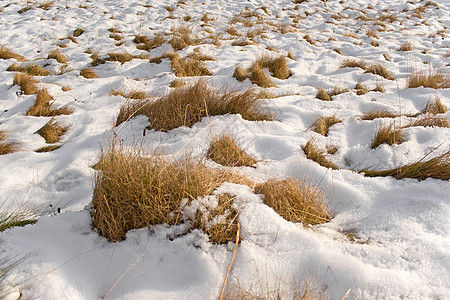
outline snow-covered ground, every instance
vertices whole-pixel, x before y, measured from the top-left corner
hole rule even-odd
[[[73,113],[55,118],[69,128],[61,140],[62,147],[52,152],[36,153],[36,149],[45,146],[45,140],[36,132],[51,118],[26,116],[26,111],[35,101],[36,95],[23,95],[13,81],[14,73],[6,70],[16,59],[0,59],[0,129],[10,132],[8,140],[21,143],[22,151],[0,156],[0,204],[3,211],[25,210],[35,213],[38,218],[37,224],[11,228],[1,233],[0,258],[26,256],[25,261],[9,272],[5,280],[11,288],[10,299],[73,299],[212,299],[218,298],[235,245],[213,245],[198,230],[172,240],[167,237],[174,229],[163,224],[129,232],[125,241],[110,243],[91,228],[90,206],[93,194],[94,165],[98,160],[101,147],[107,145],[114,133],[126,142],[162,149],[169,154],[187,152],[195,156],[205,156],[212,134],[228,133],[234,136],[250,154],[260,160],[255,168],[239,168],[240,172],[260,182],[274,176],[306,179],[325,191],[327,204],[334,216],[331,222],[308,228],[284,220],[248,187],[225,183],[220,189],[236,196],[235,204],[239,207],[242,239],[227,283],[258,295],[303,284],[306,279],[312,281],[323,296],[335,299],[450,299],[450,186],[448,181],[429,178],[423,181],[387,177],[369,178],[351,170],[394,168],[417,161],[433,150],[430,158],[448,151],[450,146],[450,128],[413,126],[402,130],[406,140],[399,145],[370,147],[377,128],[394,120],[390,119],[360,120],[362,114],[373,109],[385,109],[398,114],[417,114],[433,99],[439,97],[444,105],[450,107],[449,89],[407,88],[407,78],[414,69],[442,68],[445,74],[449,69],[450,2],[368,0],[316,1],[252,0],[118,1],[57,0],[45,11],[45,1],[0,1],[0,44],[58,75],[36,77],[55,99],[53,107],[71,106]],[[133,40],[136,35],[154,36],[158,33],[169,33],[172,26],[186,25],[204,41],[179,51],[182,58],[197,49],[215,59],[205,63],[213,75],[208,77],[216,87],[226,86],[244,89],[254,86],[249,79],[239,82],[231,76],[238,64],[245,68],[263,54],[276,55],[269,47],[286,56],[290,50],[295,60],[287,59],[292,76],[285,80],[273,79],[277,87],[268,89],[277,97],[262,100],[276,113],[277,122],[254,122],[243,120],[239,114],[206,118],[189,128],[183,127],[167,132],[151,130],[141,134],[150,121],[144,116],[135,117],[117,127],[113,127],[120,108],[127,99],[110,95],[111,90],[142,89],[157,97],[171,92],[170,83],[176,78],[167,59],[156,65],[147,59],[134,59],[123,64],[111,60],[94,68],[100,78],[88,80],[79,75],[81,69],[91,67],[91,54],[126,51],[134,55],[149,53],[153,58],[173,48],[167,43],[149,51],[138,50]],[[241,12],[254,12],[262,18],[263,34],[255,37],[252,45],[232,46],[235,37],[225,32],[234,16]],[[328,156],[341,170],[327,169],[307,159],[301,147],[312,138],[323,149],[328,145],[337,146],[338,152]],[[339,68],[345,57],[364,61],[369,65],[381,62],[396,79],[388,80],[357,68]],[[309,128],[318,117],[336,115],[342,122],[332,126],[326,137]],[[315,98],[318,87],[330,90],[335,86],[351,89],[327,102]],[[67,67],[46,56],[61,44],[67,45],[60,49],[69,59]],[[359,81],[372,90],[378,83],[385,91],[357,95],[353,89]],[[416,117],[400,116],[394,122],[403,126],[414,121]],[[120,31],[124,38],[119,42],[110,37],[110,27]],[[66,38],[78,28],[86,30],[74,42]],[[250,28],[236,22],[234,28],[244,36]],[[384,14],[396,17],[394,22],[374,20]],[[406,41],[411,43],[412,51],[397,51]],[[357,241],[349,241],[345,232],[354,232]],[[378,38],[366,36],[369,29],[376,31]],[[219,37],[220,45],[211,43],[214,35]],[[379,47],[371,46],[371,40],[378,41]],[[31,4],[29,11],[17,12]],[[205,13],[213,20],[204,22]],[[182,80],[193,82],[197,79],[190,77]],[[449,111],[441,117],[450,118]]]

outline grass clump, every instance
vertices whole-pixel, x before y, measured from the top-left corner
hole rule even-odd
[[[360,82],[358,82],[355,87],[356,91],[356,94],[359,95],[363,95],[369,92],[369,90],[365,85]]]
[[[448,119],[444,117],[430,116],[426,116],[423,118],[419,119],[415,121],[407,127],[417,126],[430,127],[440,127],[449,128],[450,126]]]
[[[363,114],[364,115],[360,118],[363,120],[373,120],[377,118],[395,118],[400,116],[400,115],[392,113],[386,109],[374,109],[372,110],[367,112]]]
[[[172,67],[176,76],[179,77],[207,76],[213,75],[212,74],[209,69],[204,65],[203,61],[197,58],[193,57],[189,59],[182,58],[178,53],[171,53],[167,54],[171,59],[172,61]]]
[[[8,59],[12,58],[22,62],[26,61],[28,60],[24,57],[16,53],[4,46],[0,46],[0,59]]]
[[[372,177],[387,176],[391,176],[397,179],[411,178],[416,179],[420,181],[428,178],[432,178],[444,180],[450,180],[450,150],[438,156],[424,162],[425,157],[414,163],[402,166],[394,169],[377,171],[379,170],[362,170],[361,172],[366,176]]]
[[[36,94],[36,101],[34,105],[30,107],[26,113],[27,116],[46,116],[67,115],[73,112],[69,107],[65,107],[57,109],[51,109],[51,103],[54,99],[48,92],[46,89],[39,89]]]
[[[249,184],[249,180],[242,176],[226,171],[208,168],[201,162],[185,159],[170,161],[161,155],[155,154],[148,156],[140,149],[134,149],[127,151],[120,147],[113,145],[108,150],[103,152],[100,160],[96,167],[100,172],[96,174],[93,199],[92,226],[101,235],[112,241],[119,241],[125,239],[126,231],[158,224],[178,225],[183,221],[181,208],[182,200],[185,207],[199,197],[210,195],[224,182],[245,183]]]
[[[33,76],[47,76],[51,75],[51,72],[44,68],[36,64],[29,64],[25,66],[14,63],[9,67],[8,67],[7,71],[23,72]]]
[[[261,87],[265,88],[274,87],[276,86],[273,82],[267,75],[264,71],[264,69],[260,64],[256,63],[254,63],[251,68],[250,71],[250,75],[249,77],[252,82],[252,83],[256,84]]]
[[[364,70],[367,68],[366,63],[363,61],[359,61],[352,59],[346,59],[341,63],[340,68],[360,68]]]
[[[160,46],[166,42],[166,38],[162,35],[158,34],[159,35],[155,35],[155,37],[151,38],[144,36],[137,35],[134,39],[133,42],[137,43],[137,49],[148,51],[155,48]]]
[[[444,73],[442,69],[435,70],[429,69],[428,72],[421,70],[416,71],[411,73],[408,79],[407,86],[409,88],[414,88],[422,86],[435,89],[446,88],[450,88],[450,76]]]
[[[257,59],[256,60],[251,68],[252,71],[254,66],[258,65],[263,68],[268,68],[273,77],[275,77],[282,80],[289,78],[291,75],[289,68],[288,68],[285,56],[281,56],[273,57],[267,55],[263,55]]]
[[[86,31],[82,28],[78,28],[76,29],[75,29],[72,35],[74,36],[72,37],[78,37],[84,33]]]
[[[48,122],[40,129],[36,132],[40,135],[45,139],[46,143],[50,144],[59,142],[61,136],[66,132],[68,128],[61,125],[53,118]]]
[[[30,95],[36,93],[38,89],[36,83],[37,85],[37,81],[30,75],[23,73],[16,73],[14,77],[13,83],[14,85],[18,85],[25,95]]]
[[[174,50],[177,51],[181,50],[188,46],[192,45],[196,45],[197,43],[195,36],[193,35],[191,29],[188,28],[190,27],[184,26],[181,26],[177,27],[173,27],[171,30],[172,34],[172,38],[169,41],[169,42]]]
[[[109,58],[106,60],[113,61],[117,61],[123,64],[135,58],[136,57],[125,51],[121,52],[112,52],[108,53]]]
[[[168,131],[181,126],[190,126],[207,116],[211,116],[229,114],[241,114],[242,118],[251,121],[274,120],[273,114],[258,100],[258,95],[256,91],[252,89],[241,92],[236,90],[226,90],[218,91],[211,86],[204,80],[199,80],[194,84],[172,90],[169,94],[153,101],[136,101],[128,103],[122,107],[116,125],[134,115],[145,114],[149,119],[151,124],[149,128],[157,130]]]
[[[11,142],[5,141],[8,137],[9,135],[7,131],[1,130],[0,131],[0,155],[2,155],[12,153],[17,151],[20,150],[20,146],[19,144],[15,142]]]
[[[282,217],[288,221],[302,224],[303,226],[325,223],[331,220],[332,216],[324,203],[325,197],[321,191],[315,187],[307,184],[296,179],[292,178],[280,180],[270,180],[255,187],[255,193],[264,194],[264,203],[272,208]]]
[[[114,96],[118,96],[119,95],[125,98],[130,99],[141,99],[139,100],[148,99],[149,97],[149,95],[143,90],[132,90],[128,92],[121,90],[112,90],[109,94]]]
[[[11,213],[6,213],[4,212],[0,213],[0,232],[2,232],[6,230],[7,229],[14,227],[22,227],[29,224],[35,224],[38,220],[34,219],[32,214],[16,211],[15,211]],[[0,275],[2,270],[0,268]]]
[[[430,114],[434,115],[439,114],[443,114],[447,112],[449,110],[448,109],[441,101],[439,97],[436,97],[434,100],[428,101],[426,105],[422,110],[421,112],[425,114]]]
[[[186,82],[183,82],[185,81],[179,79],[175,79],[175,80],[171,82],[170,87],[174,88],[178,88],[181,87],[186,86]]]
[[[413,49],[412,44],[410,42],[406,42],[400,46],[397,50],[400,51],[412,51]]]
[[[382,77],[389,80],[393,80],[395,79],[392,75],[383,65],[379,64],[375,64],[370,66],[366,69],[365,73],[370,73],[381,76]]]
[[[220,137],[217,137],[213,139],[207,152],[207,157],[215,162],[224,166],[233,167],[250,166],[254,166],[258,161],[242,150],[233,138],[225,134]]]
[[[41,147],[34,151],[37,153],[51,152],[56,150],[60,148],[63,145],[49,145]]]
[[[317,91],[316,98],[321,100],[324,101],[331,101],[331,98],[327,91],[326,92],[325,88],[319,88]]]
[[[237,65],[233,74],[233,77],[240,82],[241,82],[248,78],[249,76],[248,71],[240,66],[239,64],[238,67]]]
[[[384,126],[378,128],[376,135],[371,145],[371,148],[374,149],[380,145],[383,144],[393,145],[394,144],[401,144],[404,140],[404,138],[402,132],[400,128],[396,128],[395,126],[391,124],[392,125]]]
[[[56,50],[52,50],[48,55],[48,59],[54,59],[58,61],[60,63],[64,64],[68,62],[69,61],[66,55],[59,51],[59,49],[54,49]]]
[[[98,78],[98,75],[94,69],[90,68],[85,68],[80,71],[80,76],[81,76],[87,79],[93,79]]]
[[[340,168],[332,162],[326,159],[325,154],[324,156],[324,151],[322,151],[311,141],[313,140],[309,140],[302,148],[307,158],[312,160],[320,165],[324,167],[333,169],[337,170]]]
[[[325,117],[322,116],[315,120],[311,126],[312,130],[324,136],[328,135],[329,128],[335,124],[340,123],[341,123],[341,120],[335,116],[331,116]]]

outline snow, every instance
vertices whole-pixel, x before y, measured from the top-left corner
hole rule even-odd
[[[212,134],[228,133],[237,138],[248,152],[260,161],[255,168],[238,168],[239,172],[261,182],[270,178],[293,177],[310,182],[325,191],[327,203],[334,216],[329,223],[308,227],[286,221],[263,202],[263,196],[254,194],[249,187],[226,183],[217,190],[235,195],[234,207],[239,208],[242,240],[238,247],[228,283],[256,294],[302,282],[306,279],[314,281],[325,297],[355,299],[450,299],[450,182],[431,178],[421,181],[388,177],[369,178],[353,171],[367,168],[388,169],[415,162],[434,150],[429,158],[450,150],[449,128],[413,127],[403,129],[406,139],[402,144],[369,148],[376,129],[393,121],[385,118],[363,121],[360,116],[371,109],[384,108],[397,113],[416,114],[437,95],[450,108],[449,89],[405,88],[411,69],[434,67],[449,72],[449,1],[438,1],[439,9],[430,4],[423,13],[424,19],[408,16],[425,2],[380,0],[376,4],[368,0],[310,1],[296,5],[286,0],[187,0],[177,6],[177,1],[56,1],[48,11],[38,8],[44,1],[32,1],[33,8],[21,14],[16,11],[26,6],[25,1],[8,0],[0,3],[0,43],[57,74],[62,65],[45,57],[61,43],[67,44],[61,51],[70,59],[66,72],[56,76],[36,77],[55,99],[53,107],[69,106],[75,110],[71,115],[56,117],[70,128],[63,136],[61,149],[46,153],[33,152],[46,144],[36,132],[51,118],[24,116],[36,96],[21,94],[18,86],[13,86],[13,73],[5,70],[16,60],[0,60],[0,129],[12,133],[8,140],[19,142],[24,150],[0,156],[0,208],[6,211],[23,210],[33,212],[38,218],[37,224],[11,228],[1,233],[0,258],[26,256],[26,260],[8,273],[6,280],[12,288],[8,298],[69,299],[214,299],[218,297],[235,245],[213,245],[199,229],[179,237],[183,225],[171,227],[165,224],[129,231],[125,241],[110,243],[91,228],[90,208],[93,192],[94,165],[114,134],[130,145],[142,144],[150,149],[163,149],[166,154],[204,156]],[[277,114],[277,121],[250,122],[237,115],[207,117],[190,128],[181,127],[168,132],[144,131],[150,120],[140,115],[116,127],[115,119],[126,98],[108,95],[111,90],[142,89],[157,97],[170,92],[169,84],[176,78],[166,58],[159,64],[150,64],[146,59],[134,59],[127,63],[110,62],[94,67],[100,78],[87,80],[79,75],[79,70],[90,66],[91,59],[86,50],[102,53],[127,51],[135,55],[143,54],[132,41],[136,34],[152,36],[184,23],[181,18],[188,15],[193,18],[188,24],[194,32],[206,38],[205,28],[215,33],[224,31],[232,17],[246,7],[251,11],[266,6],[270,15],[259,9],[258,13],[276,24],[293,24],[296,31],[284,34],[267,29],[263,37],[257,37],[258,44],[240,47],[231,45],[230,35],[224,33],[221,47],[208,44],[187,47],[179,52],[183,57],[197,48],[216,59],[205,63],[214,75],[208,78],[216,87],[255,88],[248,79],[239,84],[232,76],[236,64],[246,68],[270,46],[285,56],[290,50],[296,60],[287,60],[292,76],[286,80],[273,79],[278,87],[270,89],[278,98],[262,100]],[[326,145],[338,146],[338,151],[329,157],[341,170],[326,169],[307,159],[301,148],[311,138],[324,149]],[[358,18],[360,9],[372,17],[392,13],[399,18],[379,33],[380,47],[372,47],[366,33],[371,28]],[[330,103],[315,99],[317,88],[338,86],[352,90],[359,81],[371,89],[378,83],[384,87],[386,93],[372,92],[359,96],[352,91],[335,96]],[[369,65],[381,62],[397,80],[391,81],[356,68],[338,68],[345,57],[363,60]],[[317,117],[335,115],[343,121],[331,127],[327,137],[308,129]],[[125,42],[117,47],[107,31],[113,27],[123,32]],[[169,44],[150,50],[152,58],[172,49]],[[86,31],[77,38],[78,45],[67,39],[77,27]],[[413,44],[413,52],[396,51],[406,40]],[[200,19],[207,12],[215,20],[203,28]],[[415,118],[402,116],[395,119],[396,123],[407,125]],[[349,242],[343,232],[356,232],[356,242]],[[336,13],[349,17],[337,21],[329,17]],[[304,40],[304,34],[310,34],[315,46]],[[235,28],[243,34],[249,29],[238,24]],[[175,7],[172,19],[165,6]],[[388,53],[392,61],[384,60],[383,53]],[[334,48],[341,48],[344,57],[335,52]],[[71,87],[69,91],[63,92],[61,86]],[[343,34],[356,33],[357,39]],[[294,24],[291,15],[300,16]],[[444,36],[433,34],[443,29]],[[193,83],[197,78],[182,78]],[[441,116],[450,119],[449,111]]]

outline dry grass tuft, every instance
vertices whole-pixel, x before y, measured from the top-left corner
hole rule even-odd
[[[377,47],[381,44],[379,42],[373,39],[370,40],[370,45],[374,47]]]
[[[359,61],[352,59],[346,59],[341,63],[340,68],[360,68],[364,70],[367,68],[366,63],[363,61]]]
[[[0,59],[8,59],[12,58],[22,62],[26,61],[28,60],[24,57],[12,51],[6,47],[2,46],[0,46]]]
[[[22,90],[25,95],[30,95],[36,93],[38,88],[37,87],[37,81],[30,75],[23,73],[16,73],[14,77],[13,84],[15,85],[19,85],[21,90]]]
[[[311,141],[313,140],[309,140],[302,148],[307,158],[312,160],[320,165],[324,167],[333,169],[337,170],[340,168],[332,162],[326,159],[324,153],[325,152],[321,150]]]
[[[412,51],[413,49],[412,44],[410,42],[406,42],[400,46],[397,50],[400,51]]]
[[[34,224],[38,221],[33,217],[35,217],[32,213],[24,211],[17,210],[9,213],[2,211],[0,214],[0,232],[2,232],[9,228],[16,227],[22,227],[29,224]],[[0,279],[3,279],[4,271],[3,264],[0,274]],[[3,295],[3,291],[0,287],[0,296],[8,296],[4,294]]]
[[[51,144],[59,142],[61,136],[67,131],[68,127],[61,126],[53,117],[49,122],[48,122],[40,129],[36,132],[39,134],[45,139],[46,143],[50,143]]]
[[[252,82],[252,83],[256,84],[261,87],[266,88],[270,87],[274,87],[276,86],[273,82],[267,75],[264,71],[264,69],[260,64],[256,63],[255,63],[251,66],[250,73],[250,77],[249,77]]]
[[[400,116],[400,115],[392,113],[386,109],[374,109],[372,110],[367,112],[363,114],[364,115],[360,118],[363,120],[373,120],[377,118],[395,118]]]
[[[430,127],[440,127],[449,128],[450,124],[447,118],[443,117],[431,116],[426,116],[422,118],[415,121],[407,127],[417,126]]]
[[[181,126],[190,126],[207,116],[211,116],[229,114],[241,114],[242,118],[251,121],[270,121],[274,119],[273,115],[258,99],[256,91],[252,89],[242,92],[235,90],[226,90],[218,91],[211,86],[204,80],[199,80],[194,84],[172,90],[169,94],[153,101],[138,101],[127,103],[121,109],[116,125],[117,125],[135,115],[144,114],[149,118],[151,124],[149,128],[157,130],[168,131]]]
[[[177,53],[172,52],[165,54],[172,59],[172,67],[174,70],[175,76],[180,77],[206,76],[210,76],[212,74],[202,61],[195,57],[188,59],[183,58]]]
[[[141,35],[136,36],[134,40],[133,40],[137,45],[138,43],[137,48],[141,50],[150,51],[150,50],[158,47],[165,43],[166,41],[165,37],[162,35],[158,34],[157,36],[156,34],[154,38],[149,38],[146,36],[139,36]]]
[[[416,179],[420,181],[429,178],[441,179],[446,181],[450,180],[450,151],[442,154],[427,161],[424,161],[425,157],[414,163],[407,165],[402,166],[394,169],[378,171],[376,170],[362,170],[361,172],[366,176],[372,177],[385,176],[391,176],[397,179],[410,178]]]
[[[34,151],[37,153],[51,152],[56,150],[60,148],[63,145],[46,145],[48,146],[44,146],[40,148]]]
[[[177,27],[173,27],[171,30],[172,34],[172,38],[169,41],[169,42],[174,50],[177,51],[181,50],[188,46],[197,44],[196,38],[193,34],[190,28],[186,26],[181,26]]]
[[[367,35],[368,37],[372,37],[378,39],[379,39],[379,36],[376,31],[370,29],[367,31]]]
[[[179,79],[175,79],[170,85],[170,87],[175,88],[177,88],[181,87],[186,86],[186,82],[183,82],[185,81]]]
[[[90,79],[99,78],[98,75],[94,69],[90,68],[85,68],[80,71],[80,76],[85,77],[83,78]]]
[[[130,99],[140,100],[147,99],[150,97],[144,90],[132,90],[128,92],[121,90],[112,90],[109,94],[114,96],[118,96],[119,95],[125,98]]]
[[[316,120],[315,120],[311,126],[312,130],[324,136],[328,135],[329,128],[335,124],[340,123],[341,123],[341,120],[335,116],[330,116],[326,117],[320,117]]]
[[[316,98],[324,101],[331,101],[331,98],[327,91],[323,88],[319,88],[321,89],[318,89],[316,96]]]
[[[134,56],[129,53],[125,51],[121,51],[123,52],[112,52],[108,53],[109,58],[106,60],[113,61],[117,61],[123,64],[126,62],[130,61],[136,57]]]
[[[56,50],[52,50],[48,55],[48,59],[56,59],[59,63],[63,63],[64,64],[68,62],[69,61],[66,55],[59,51],[59,49],[54,49]]]
[[[390,80],[394,80],[395,79],[392,75],[383,65],[379,64],[376,64],[372,65],[367,68],[365,73],[370,73],[375,74],[381,76],[386,79]]]
[[[100,54],[97,52],[91,55],[92,62],[91,63],[92,66],[95,67],[99,65],[103,64],[107,61],[106,60],[101,58]]]
[[[349,89],[347,88],[343,88],[338,86],[334,86],[333,89],[329,95],[331,97],[341,94],[349,92]]]
[[[439,97],[437,97],[433,100],[428,101],[426,105],[422,110],[421,112],[424,114],[432,114],[434,115],[439,114],[443,114],[447,112],[449,110],[448,109],[441,101]]]
[[[33,76],[47,76],[51,75],[51,72],[36,64],[29,64],[25,66],[14,63],[9,67],[8,67],[7,71],[23,72]]]
[[[369,90],[365,85],[360,82],[358,82],[355,87],[356,91],[356,94],[359,95],[363,95],[369,92]]]
[[[376,135],[371,145],[372,150],[382,144],[386,144],[390,145],[397,144],[401,144],[404,140],[403,134],[402,133],[401,128],[396,128],[395,125],[391,124],[392,125],[384,126],[378,128]]]
[[[0,155],[2,155],[12,153],[20,150],[20,146],[19,143],[13,142],[9,142],[5,141],[8,137],[9,136],[8,132],[4,131],[5,130],[0,130]]]
[[[407,88],[414,88],[422,86],[425,87],[437,89],[444,88],[450,88],[450,76],[443,71],[445,70],[441,69],[433,70],[430,68],[427,72],[423,70],[416,71],[411,73],[408,79]]]
[[[240,82],[241,82],[248,78],[249,76],[248,71],[240,66],[239,64],[238,67],[237,65],[233,74],[233,77]]]
[[[75,29],[72,35],[74,36],[72,37],[77,37],[83,34],[85,31],[83,28],[78,28],[76,29]]]
[[[332,50],[340,55],[343,55],[343,53],[341,49],[339,48],[335,48]]]
[[[278,56],[272,57],[268,55],[263,55],[255,60],[253,63],[252,68],[251,66],[250,71],[252,71],[254,67],[268,68],[271,74],[275,77],[282,80],[289,78],[291,75],[290,71],[287,65],[286,58],[283,56]]]
[[[239,147],[234,138],[233,138],[225,134],[220,137],[216,137],[213,139],[207,152],[207,157],[215,162],[224,166],[230,167],[253,166],[257,163],[257,160],[252,157]]]
[[[312,225],[325,223],[330,221],[332,217],[324,202],[325,198],[324,194],[319,189],[293,178],[281,180],[270,180],[255,187],[255,193],[264,194],[264,203],[272,208],[282,217],[288,221],[299,223],[305,226],[310,224]]]
[[[183,221],[182,208],[198,198],[210,195],[224,182],[232,182],[242,184],[251,184],[250,180],[229,171],[219,170],[208,168],[202,163],[188,158],[175,161],[170,161],[157,154],[147,155],[140,149],[134,149],[126,151],[121,147],[113,145],[107,151],[103,151],[100,161],[95,165],[99,171],[95,179],[92,216],[92,226],[101,235],[112,241],[119,241],[125,239],[127,231],[157,224],[177,225]],[[205,228],[214,231],[215,229],[206,222],[202,222]]]
[[[53,99],[46,89],[41,89],[36,91],[36,101],[34,105],[30,107],[26,113],[27,116],[47,116],[66,115],[70,114],[74,111],[71,108],[67,107],[56,109],[51,109],[51,102]]]

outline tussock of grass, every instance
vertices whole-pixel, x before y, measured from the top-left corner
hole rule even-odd
[[[365,73],[370,73],[378,75],[389,80],[393,80],[395,79],[392,75],[383,65],[379,64],[376,64],[372,65],[367,68]]]
[[[66,55],[59,51],[59,49],[54,49],[56,50],[52,50],[48,55],[48,59],[54,59],[58,61],[59,63],[63,63],[64,64],[68,62],[69,61]]]
[[[85,31],[83,28],[79,28],[75,29],[72,35],[75,37],[77,37],[83,34]]]
[[[53,118],[48,122],[40,129],[36,132],[40,135],[45,139],[46,143],[50,143],[50,144],[59,142],[61,136],[66,132],[68,128],[61,125],[54,119]]]
[[[378,47],[380,45],[379,42],[373,39],[370,40],[370,45],[374,47]]]
[[[329,128],[335,124],[340,123],[341,123],[341,120],[335,116],[331,116],[325,117],[322,116],[315,120],[311,126],[312,130],[324,136],[328,135]]]
[[[233,77],[240,82],[241,82],[248,78],[249,76],[248,71],[240,66],[239,64],[238,67],[237,65],[233,74]]]
[[[196,38],[193,34],[189,27],[185,26],[181,26],[177,27],[173,27],[171,30],[172,34],[172,38],[169,41],[169,42],[174,50],[177,51],[181,50],[188,46],[197,44]]]
[[[380,84],[376,84],[375,88],[370,91],[383,93],[385,92],[383,86]]]
[[[195,84],[188,86],[179,88],[172,90],[169,94],[154,101],[137,101],[128,103],[122,107],[116,125],[134,115],[143,114],[149,118],[151,124],[150,128],[157,130],[168,131],[181,126],[191,126],[208,115],[211,116],[229,114],[240,114],[244,119],[252,121],[273,120],[273,115],[258,99],[256,91],[251,89],[243,92],[235,90],[228,90],[218,91],[211,86],[204,80],[199,80]]]
[[[136,57],[127,52],[123,51],[124,52],[112,52],[108,53],[109,58],[106,60],[113,61],[117,61],[123,64],[126,62],[130,61]]]
[[[378,39],[379,39],[379,36],[376,31],[368,29],[370,30],[367,31],[367,35],[368,37],[372,37]]]
[[[288,221],[299,223],[305,226],[310,224],[312,225],[325,223],[331,220],[332,216],[328,210],[324,202],[325,198],[322,192],[319,189],[293,178],[281,180],[270,180],[255,187],[255,193],[264,194],[264,203],[272,208],[282,217]]]
[[[23,72],[33,76],[47,76],[51,75],[51,72],[44,68],[36,64],[29,64],[24,66],[15,63],[8,67],[7,71]]]
[[[372,110],[367,112],[363,114],[364,115],[360,118],[363,120],[373,120],[377,118],[395,118],[400,116],[400,115],[392,113],[386,109],[374,109]]]
[[[91,63],[92,66],[95,67],[99,65],[103,64],[107,61],[106,60],[101,58],[100,54],[97,52],[91,55],[92,62]]]
[[[430,116],[426,116],[424,117],[419,119],[415,121],[407,127],[415,126],[432,127],[440,127],[449,128],[450,126],[448,119],[444,117]]]
[[[1,130],[0,131],[0,155],[2,155],[12,153],[20,150],[20,146],[19,143],[13,142],[5,141],[8,137],[9,135],[7,131]]]
[[[369,90],[365,85],[360,82],[358,82],[355,87],[356,91],[356,94],[359,95],[363,95],[369,92]]]
[[[36,92],[36,101],[34,105],[30,107],[26,113],[27,116],[46,116],[67,115],[73,112],[69,107],[65,107],[57,109],[51,109],[51,102],[53,99],[46,89],[41,89]]]
[[[320,150],[313,142],[312,140],[309,140],[302,148],[307,158],[312,160],[320,165],[324,167],[333,169],[337,170],[340,168],[332,162],[326,159],[324,152],[324,151]]]
[[[38,88],[37,87],[37,81],[30,75],[23,73],[16,73],[14,77],[13,84],[15,85],[19,85],[21,90],[22,90],[25,95],[30,95],[36,93]]]
[[[413,50],[412,45],[410,42],[406,42],[400,46],[397,50],[400,51],[411,51]]]
[[[172,62],[172,67],[176,76],[179,77],[207,76],[213,75],[212,74],[202,61],[196,58],[187,59],[183,58],[177,53],[168,53],[167,56],[171,58]]]
[[[229,26],[226,30],[225,32],[232,36],[240,36],[240,34],[236,29],[235,27],[231,26]]]
[[[384,14],[377,18],[377,20],[381,21],[382,22],[387,21],[391,23],[396,22],[394,21],[398,21],[398,20],[397,16],[396,16],[392,14]]]
[[[254,67],[268,68],[271,74],[275,77],[282,80],[289,78],[291,75],[290,71],[287,65],[286,58],[283,56],[278,56],[272,57],[268,55],[263,55],[254,61],[250,71],[253,71]]]
[[[124,37],[124,36],[118,33],[110,33],[109,37],[115,40],[116,41],[121,41]]]
[[[432,115],[439,114],[447,113],[448,109],[441,101],[439,97],[436,97],[434,100],[430,101],[428,101],[426,105],[422,110],[421,112],[425,114],[434,114]]]
[[[249,79],[253,82],[252,83],[256,84],[261,87],[266,88],[270,87],[274,87],[276,86],[273,82],[267,75],[264,71],[264,69],[260,64],[256,63],[254,63],[251,68],[250,75]]]
[[[425,157],[418,161],[414,163],[407,165],[402,166],[394,169],[378,171],[376,170],[362,170],[361,172],[366,176],[372,177],[387,176],[391,176],[397,179],[410,178],[419,180],[424,180],[428,178],[432,178],[444,180],[450,180],[450,151],[442,154],[429,160],[424,161]]]
[[[415,88],[420,86],[437,89],[444,88],[450,88],[450,76],[444,73],[442,69],[433,70],[430,68],[427,73],[425,70],[419,70],[411,73],[408,79],[407,88]]]
[[[98,76],[95,70],[91,68],[85,68],[81,70],[80,73],[81,76],[87,79],[91,79],[98,78]]]
[[[215,162],[224,166],[233,167],[249,166],[253,166],[256,164],[257,160],[252,157],[239,147],[234,138],[233,138],[225,134],[220,137],[217,137],[213,139],[207,152],[207,157]]]
[[[395,126],[391,124],[392,125],[384,126],[378,128],[376,135],[371,145],[372,150],[382,144],[386,144],[390,145],[397,144],[401,144],[404,140],[404,138],[402,132],[400,128],[396,128]]]
[[[8,59],[12,58],[22,62],[26,61],[28,60],[24,57],[12,51],[6,47],[2,46],[0,46],[0,59]]]
[[[0,232],[2,232],[6,230],[7,229],[14,227],[22,227],[29,224],[34,224],[38,221],[32,217],[35,217],[30,213],[19,211],[15,211],[10,213],[1,212],[0,215]],[[3,270],[0,270],[0,276],[1,274]]]
[[[149,98],[149,95],[143,90],[132,90],[128,92],[121,90],[112,90],[109,94],[114,96],[118,96],[119,95],[125,98],[130,99],[140,99],[140,100]]]
[[[366,63],[363,61],[359,61],[352,59],[346,59],[341,63],[340,68],[360,68],[364,70],[367,68]]]
[[[331,101],[331,98],[327,91],[323,88],[319,88],[316,95],[316,98],[324,101]]]
[[[183,82],[185,81],[179,79],[175,79],[170,85],[170,87],[175,88],[177,88],[181,87],[186,86],[186,82]]]
[[[48,145],[37,149],[37,150],[34,151],[38,153],[50,152],[54,151],[60,148],[63,145]]]
[[[345,88],[342,88],[338,86],[334,86],[333,89],[329,95],[331,97],[341,94],[349,92],[349,89]]]
[[[212,194],[216,188],[225,182],[232,182],[242,184],[250,184],[249,180],[242,176],[228,171],[207,168],[203,163],[189,159],[170,161],[157,154],[148,156],[139,149],[126,151],[122,148],[113,145],[109,150],[103,152],[100,160],[96,167],[100,171],[95,178],[92,217],[92,227],[96,229],[99,234],[111,241],[117,241],[125,239],[126,232],[130,230],[160,224],[176,225],[182,223],[181,200],[188,199],[187,205],[197,198]]]
[[[339,48],[335,48],[332,50],[340,55],[343,55],[343,53],[341,49]]]
[[[150,51],[150,50],[158,47],[165,43],[166,41],[165,37],[162,35],[156,35],[152,38],[148,38],[147,36],[141,36],[137,35],[133,41],[137,44],[137,48],[141,50]]]
[[[241,47],[255,44],[255,42],[248,39],[244,37],[236,39],[232,42],[232,46],[241,46]]]

